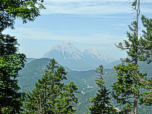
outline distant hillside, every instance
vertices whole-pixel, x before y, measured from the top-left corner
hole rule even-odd
[[[104,68],[109,69],[111,69],[115,66],[122,63],[120,60],[118,60],[113,62],[112,62],[104,66]]]
[[[40,59],[36,59],[27,64],[26,65],[23,69],[19,71],[19,75],[22,76],[17,78],[19,83],[18,84],[21,88],[21,90],[17,92],[28,92],[29,90],[31,93],[33,88],[34,90],[35,86],[35,81],[36,83],[38,78],[39,79],[44,75],[44,71],[47,70],[46,64],[48,66],[50,59],[44,58]],[[78,94],[76,94],[76,97],[81,98],[80,103],[81,101],[82,105],[78,105],[78,109],[79,107],[81,108],[83,104],[84,104],[87,102],[82,100],[84,99],[83,96],[84,94],[87,95],[87,98],[90,98],[93,94],[97,92],[97,86],[92,89],[89,87],[94,86],[95,81],[94,80],[94,75],[98,75],[94,70],[86,71],[81,71],[83,72],[77,71],[75,71],[75,72],[71,70],[71,72],[69,69],[65,68],[66,72],[67,70],[67,76],[66,74],[67,80],[63,80],[63,83],[66,84],[70,83],[70,81],[74,81],[74,82],[82,93]],[[86,110],[88,110],[87,107]],[[91,95],[90,93],[91,91]]]
[[[27,58],[26,61],[28,62],[25,62],[26,64],[31,62],[36,59],[34,58]]]
[[[69,71],[65,68],[68,73],[66,74],[67,80],[64,80],[63,83],[66,84],[70,82],[70,81],[74,81],[74,82],[81,92],[80,94],[76,94],[75,93],[76,97],[80,98],[79,103],[75,106],[78,106],[74,109],[79,110],[75,113],[78,114],[82,114],[90,111],[88,109],[86,106],[90,106],[91,105],[88,101],[89,99],[97,93],[99,89],[95,83],[95,77],[99,77],[95,75],[99,75],[94,70],[84,71],[75,71],[69,70]],[[17,79],[19,79],[19,83],[18,83],[22,90],[21,91],[25,92],[29,91],[31,92],[35,87],[35,82],[37,82],[37,79],[40,79],[44,73],[45,70],[47,70],[46,64],[47,66],[49,63],[49,59],[45,58],[41,58],[43,59],[38,59],[34,60],[26,65],[20,72],[19,70],[19,75],[21,75],[22,76]],[[106,84],[107,89],[112,90],[112,88],[111,87],[116,80],[117,78],[116,70],[113,68],[111,69],[103,69],[104,73],[103,78],[105,82],[106,80],[105,86]],[[152,63],[150,64],[146,64],[146,62],[142,62],[138,61],[139,63],[140,68],[139,70],[140,72],[145,73],[147,72],[147,76],[148,78],[152,77]],[[148,111],[146,114],[151,114],[152,110],[151,110],[150,106],[146,106],[140,105],[140,108],[138,108],[138,114],[143,114],[145,113],[144,110],[140,109],[143,108]],[[116,103],[118,102],[114,101],[111,103],[115,106],[118,104]],[[121,110],[121,107],[117,107],[120,108]]]
[[[117,61],[107,64],[109,65],[102,66],[106,69],[112,69],[113,67],[114,66],[115,66],[121,63],[120,59],[119,61],[118,59]],[[73,69],[73,70],[67,67],[68,66],[61,65],[63,66],[68,70],[66,71],[71,71],[69,70],[76,71],[89,71],[87,70],[83,70]],[[32,61],[37,59],[33,58],[27,58],[26,60],[28,61],[24,63],[27,63],[25,64],[32,62]],[[97,68],[99,66],[98,64]],[[50,58],[45,58],[48,59]],[[42,59],[42,58],[41,57],[41,59]]]

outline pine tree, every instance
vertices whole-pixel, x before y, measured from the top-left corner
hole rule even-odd
[[[95,80],[97,85],[102,89],[97,91],[100,92],[95,94],[97,95],[94,99],[93,96],[89,102],[93,103],[94,104],[90,106],[92,107],[87,106],[91,112],[91,114],[117,114],[117,111],[119,111],[110,104],[111,98],[108,97],[109,93],[112,93],[107,91],[110,91],[108,90],[107,90],[105,85],[102,85],[106,82],[104,81],[103,80],[102,76],[103,74],[103,66],[101,65],[99,65],[99,68],[96,68],[100,71],[99,73],[96,69],[95,72],[102,74],[98,76],[100,76],[100,78],[95,77],[98,79]]]
[[[25,20],[33,21],[36,19],[33,17],[36,17],[40,15],[39,13],[39,9],[46,9],[42,4],[38,4],[39,6],[39,7],[38,9],[35,5],[36,2],[37,4],[37,0],[35,1],[36,0],[28,1],[21,1],[21,2],[17,0],[0,0],[0,9],[1,13],[0,18],[0,33],[5,29],[8,27],[11,27],[11,29],[14,29],[13,25],[14,23],[15,18],[16,20],[16,16],[18,17],[22,17],[23,21],[23,24],[28,22]],[[27,6],[31,7],[31,8],[30,10]],[[42,0],[41,0],[41,2],[45,2]],[[7,13],[4,12],[6,11]]]
[[[150,46],[151,42],[150,44],[149,41],[144,40],[143,41],[142,36],[140,40],[138,40],[138,13],[137,15],[137,21],[132,21],[134,22],[130,24],[135,26],[134,27],[135,29],[132,28],[128,25],[131,31],[134,31],[134,35],[132,37],[127,31],[127,34],[129,38],[129,41],[133,44],[129,44],[129,42],[125,40],[124,39],[127,48],[123,48],[122,44],[120,41],[118,48],[125,49],[129,49],[129,51],[127,51],[128,55],[128,56],[132,57],[132,60],[128,59],[130,58],[126,58],[126,60],[121,61],[124,62],[128,63],[128,65],[126,67],[123,63],[113,67],[118,71],[116,71],[118,75],[117,74],[118,79],[117,80],[113,85],[113,89],[116,93],[115,95],[114,91],[112,94],[115,99],[117,99],[118,103],[121,105],[127,104],[126,105],[126,107],[123,107],[125,113],[131,112],[133,109],[133,113],[135,114],[139,113],[137,111],[137,99],[139,99],[142,95],[142,93],[138,90],[141,88],[145,88],[146,86],[145,82],[141,80],[149,81],[150,86],[152,84],[152,80],[150,80],[145,77],[146,75],[145,73],[144,75],[140,72],[139,74],[137,62],[139,57],[139,61],[143,61],[147,60],[147,57],[144,57],[143,54],[148,52],[144,51],[148,46],[148,50],[152,49],[152,46]],[[130,98],[134,98],[134,102],[126,101],[126,100]],[[132,6],[134,6],[137,4],[137,0],[134,2],[133,2]],[[117,98],[121,95],[123,96],[121,98]],[[132,95],[133,95],[133,97],[129,96]],[[139,3],[138,1],[138,5],[139,7]],[[133,107],[132,102],[134,105]],[[145,43],[144,45],[142,44]],[[131,63],[134,62],[136,63]],[[137,11],[138,12],[138,8]]]
[[[49,63],[50,66],[47,65],[48,70],[53,70],[50,72],[46,70],[45,71],[45,75],[42,75],[44,76],[40,78],[42,79],[38,79],[38,84],[36,81],[35,86],[36,87],[33,91],[32,89],[33,94],[29,92],[28,91],[27,97],[25,103],[24,109],[25,108],[26,108],[26,112],[29,112],[30,113],[34,111],[35,113],[39,111],[44,112],[44,110],[47,110],[45,109],[44,108],[45,104],[47,107],[48,108],[49,106],[46,105],[47,101],[46,103],[47,98],[48,99],[51,99],[51,103],[49,104],[51,107],[49,109],[52,113],[52,107],[53,107],[55,103],[54,98],[58,96],[56,95],[58,90],[58,88],[55,83],[56,81],[57,83],[57,76],[56,76],[51,73],[54,73],[54,69],[59,67],[54,65],[57,63],[54,59],[49,61],[52,63]],[[39,103],[39,108],[35,103],[36,101],[38,105]],[[46,86],[49,85],[50,85],[50,87]],[[51,93],[52,95],[50,98]],[[28,100],[28,103],[26,103],[27,102]],[[43,111],[42,110],[43,109]]]
[[[58,109],[57,113],[61,113],[60,112],[63,114],[72,114],[77,110],[73,110],[73,108],[77,106],[74,106],[73,105],[72,101],[75,101],[73,102],[78,103],[78,98],[75,97],[73,92],[80,93],[82,92],[80,91],[75,91],[78,90],[77,85],[76,87],[73,81],[71,81],[70,84],[64,85],[63,90],[64,90],[68,91],[66,92],[63,91],[60,96],[61,97],[54,100],[57,102],[59,102],[55,104],[55,107],[62,107]]]
[[[144,17],[146,16],[142,15],[141,19],[142,19],[143,26],[146,27],[147,32],[146,33],[143,29],[142,32],[144,33],[143,37],[148,40],[145,42],[141,37],[141,40],[140,41],[143,46],[146,46],[146,48],[144,48],[144,50],[149,50],[147,51],[146,52],[147,55],[145,56],[148,58],[150,58],[150,56],[149,56],[151,52],[151,59],[148,60],[147,63],[148,64],[150,64],[152,61],[152,28],[151,30],[152,25],[151,22],[152,24],[152,19],[148,19]],[[152,91],[148,91],[150,92],[144,92],[143,91],[142,96],[139,101],[140,101],[139,104],[143,104],[143,103],[147,106],[151,106],[152,102]],[[142,79],[141,82],[142,80],[145,84],[147,86],[143,88],[145,89],[150,90],[152,89],[152,84],[151,86],[150,80],[152,80],[152,78],[149,80]]]
[[[75,106],[73,106],[72,101],[73,99],[77,104],[77,98],[73,97],[75,98],[70,99],[71,103],[69,103],[69,99],[67,98],[63,98],[66,97],[70,96],[72,97],[74,93],[73,92],[77,89],[73,82],[70,82],[70,85],[65,85],[60,82],[64,79],[68,79],[64,76],[67,74],[65,71],[64,67],[60,66],[55,66],[56,63],[54,57],[52,60],[51,58],[49,65],[47,65],[48,70],[45,70],[45,75],[39,79],[38,78],[38,83],[35,83],[36,88],[33,90],[32,91],[33,93],[28,92],[25,102],[25,106],[22,108],[26,108],[26,111],[22,112],[25,113],[32,113],[36,114],[39,113],[46,114],[57,113],[62,114],[67,113],[72,113],[75,111],[71,109]],[[69,92],[61,91],[63,90],[67,90]],[[53,70],[51,72],[47,71],[49,70]],[[57,71],[55,71],[55,68],[57,68]],[[76,92],[79,93],[81,92]],[[63,76],[61,75],[65,75]],[[52,74],[53,73],[55,74]]]
[[[17,50],[17,46],[16,48],[15,46],[17,43],[15,38],[10,36],[11,35],[2,35],[0,32],[0,112],[1,114],[3,113],[7,114],[8,113],[15,114],[13,113],[18,113],[23,110],[21,108],[23,104],[22,103],[24,100],[25,93],[20,93],[17,91],[21,89],[20,88],[17,84],[18,82],[18,80],[16,80],[16,77],[20,77],[18,75],[18,70],[22,69],[20,66],[24,67],[24,62],[22,61],[26,61],[25,58],[26,56],[23,54],[16,54]],[[13,78],[15,79],[12,79]]]

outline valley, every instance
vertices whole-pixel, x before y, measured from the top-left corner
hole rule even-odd
[[[95,77],[98,77],[95,75],[99,75],[94,70],[82,71],[74,71],[67,67],[64,67],[67,73],[66,78],[68,79],[61,81],[65,84],[67,84],[71,81],[74,81],[75,85],[80,89],[77,90],[82,92],[78,94],[76,92],[75,96],[81,99],[78,100],[79,103],[77,104],[75,109],[77,110],[76,114],[90,113],[87,107],[85,106],[91,106],[91,104],[87,101],[98,92],[99,88],[95,83]],[[32,92],[32,88],[33,90],[35,87],[35,82],[37,82],[37,79],[40,79],[44,73],[45,69],[46,71],[47,69],[46,65],[48,65],[50,59],[46,58],[41,58],[43,59],[27,59],[27,63],[23,69],[19,71],[19,75],[22,77],[18,77],[18,84],[21,88],[22,89],[18,92]],[[111,69],[104,69],[103,72],[104,75],[103,76],[104,81],[106,81],[105,86],[106,84],[107,89],[112,90],[111,85],[115,82],[117,78],[116,75],[117,75],[115,69],[113,68]],[[142,73],[147,72],[147,77],[151,77],[152,72],[151,67],[152,69],[152,64],[147,65],[145,62],[140,62],[139,60],[140,70]],[[148,111],[152,109],[147,108],[150,106],[148,106],[146,107],[141,105],[142,109],[143,107]],[[116,101],[112,101],[112,103],[115,107],[117,103]],[[143,114],[143,110],[139,108],[140,112],[142,112],[138,114]],[[121,109],[121,107],[117,107],[120,109]],[[59,66],[61,65],[59,64],[58,64]],[[149,114],[148,112],[147,114]]]

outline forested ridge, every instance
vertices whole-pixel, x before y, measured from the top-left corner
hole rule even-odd
[[[66,76],[68,80],[64,80],[63,83],[66,84],[73,80],[76,85],[77,85],[79,89],[77,90],[85,92],[85,94],[81,93],[80,94],[76,94],[76,97],[80,98],[78,105],[77,103],[75,109],[77,110],[76,113],[77,114],[90,112],[88,108],[85,106],[90,106],[90,103],[87,101],[98,92],[99,88],[95,83],[95,77],[97,77],[98,73],[97,74],[94,70],[84,71],[68,71],[69,69],[66,70],[66,68],[64,69],[68,72]],[[47,68],[43,66],[45,66],[49,63],[49,59],[45,58],[44,60],[43,58],[41,59],[35,60],[27,65],[20,71],[19,70],[19,75],[22,76],[18,78],[19,85],[21,88],[20,92],[28,92],[28,91],[32,92],[32,91],[35,87],[35,81],[36,83],[38,78],[39,80],[41,76],[42,78],[42,74],[44,74],[44,70],[48,69]],[[113,69],[104,69],[103,71],[104,73],[103,78],[106,82],[105,86],[106,84],[107,89],[112,90],[112,84],[117,80],[116,73],[116,72],[113,67]],[[152,69],[152,63],[150,64],[146,64],[146,62],[142,62],[138,61],[139,62],[140,70],[138,71],[145,73],[147,72],[147,78],[151,79],[150,78],[152,73],[151,67]],[[147,106],[141,105],[139,109],[138,110],[139,114],[147,113],[151,113],[151,106]],[[115,107],[117,103],[116,100],[111,102],[112,103]],[[93,86],[93,88],[86,88],[88,87],[87,85],[91,86],[89,87]],[[85,82],[86,80],[86,84]]]

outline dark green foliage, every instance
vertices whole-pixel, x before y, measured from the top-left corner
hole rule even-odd
[[[103,80],[102,76],[98,75],[101,77],[96,80],[97,81],[96,83],[98,86],[99,87],[102,89],[97,91],[100,92],[95,95],[97,95],[94,99],[93,96],[89,102],[94,103],[94,104],[90,106],[92,107],[88,107],[91,112],[91,114],[101,114],[99,113],[108,114],[106,113],[111,114],[116,114],[117,112],[117,111],[110,103],[111,100],[108,96],[110,92],[108,92],[108,91],[104,85],[102,85],[106,82],[104,81]],[[101,71],[99,72],[96,70],[95,70],[97,73],[101,73],[103,76],[103,66],[101,65],[100,64],[99,68],[96,68]],[[107,105],[109,106],[106,106]]]
[[[18,70],[20,70],[20,64],[23,68],[24,66],[24,62],[23,62],[26,56],[23,54],[18,54],[14,53],[18,50],[13,46],[18,43],[16,43],[16,39],[13,38],[8,35],[2,35],[2,31],[8,27],[12,26],[11,27],[11,29],[14,29],[13,25],[14,21],[15,20],[11,18],[13,17],[14,18],[17,16],[23,17],[24,21],[22,21],[26,23],[26,20],[24,19],[28,18],[31,22],[32,21],[34,20],[30,17],[31,13],[34,13],[34,16],[31,16],[33,17],[38,16],[38,9],[40,9],[35,7],[31,9],[30,9],[23,7],[23,4],[25,4],[25,1],[19,2],[17,2],[13,0],[0,0],[0,12],[1,10],[0,19],[0,62],[0,82],[1,80],[0,85],[0,102],[1,104],[0,109],[0,113],[2,113],[1,110],[2,106],[4,108],[10,107],[13,108],[13,112],[12,110],[11,113],[19,112],[20,108],[21,105],[22,107],[22,101],[23,101],[25,93],[18,93],[16,92],[20,89],[17,84],[17,80],[15,80],[18,74]],[[42,9],[43,7],[45,10],[45,7],[40,4]],[[21,95],[23,95],[23,99],[22,99]],[[10,79],[13,77],[15,79]],[[34,4],[32,7],[35,6]],[[6,44],[2,43],[5,42]],[[5,36],[6,38],[6,39],[4,38]],[[8,109],[5,110],[8,111]],[[6,14],[5,12],[6,10]]]
[[[22,17],[23,21],[23,24],[28,22],[25,20],[33,21],[36,19],[33,17],[36,17],[40,15],[39,13],[39,9],[46,9],[42,4],[38,4],[40,7],[39,8],[35,7],[35,3],[37,3],[37,0],[24,1],[22,0],[21,1],[15,0],[16,1],[12,0],[0,0],[0,10],[2,15],[0,15],[0,23],[1,21],[0,28],[0,33],[5,29],[9,27],[11,27],[11,29],[14,29],[13,25],[14,23],[14,19],[15,21],[16,17]],[[27,6],[27,3],[31,8],[31,9],[24,7]],[[43,0],[40,2],[44,2]],[[29,4],[30,2],[30,6]],[[6,14],[5,12],[6,10]]]
[[[54,113],[74,113],[76,110],[71,109],[74,107],[72,102],[75,101],[77,104],[78,98],[75,97],[73,92],[79,93],[81,93],[76,91],[77,89],[78,88],[74,85],[73,81],[69,83],[71,84],[66,85],[62,84],[62,80],[67,79],[65,76],[67,73],[65,71],[64,67],[60,66],[56,66],[55,67],[56,63],[54,59],[51,59],[49,65],[46,65],[48,69],[49,70],[45,70],[45,75],[39,79],[38,78],[38,83],[35,83],[36,88],[32,91],[33,93],[28,92],[27,97],[25,102],[25,106],[22,108],[26,108],[25,112],[22,113],[34,113],[34,114],[39,112],[43,114]],[[57,71],[53,70],[57,67]],[[66,90],[68,92],[66,92],[62,90]],[[51,70],[51,72],[47,71],[50,70]],[[64,76],[62,76],[63,74]],[[36,102],[37,100],[37,104]]]
[[[1,110],[1,108],[9,107],[13,108],[13,111],[11,113],[19,112],[20,108],[21,105],[22,107],[22,103],[21,102],[24,98],[25,93],[18,93],[16,92],[20,89],[17,84],[17,80],[15,80],[18,74],[18,70],[20,70],[20,64],[23,68],[24,66],[24,62],[23,62],[26,56],[23,54],[16,54],[16,47],[13,46],[16,44],[16,39],[13,38],[8,35],[2,35],[2,31],[7,28],[10,27],[12,28],[10,29],[14,29],[13,25],[14,23],[14,19],[12,19],[12,17],[15,18],[16,16],[18,17],[22,17],[23,21],[23,23],[26,23],[26,19],[31,20],[29,21],[34,21],[34,19],[33,18],[39,15],[39,9],[42,8],[46,9],[42,4],[38,4],[40,5],[40,8],[35,7],[35,5],[36,1],[34,0],[34,2],[28,1],[4,0],[0,0],[0,13],[1,11],[0,18],[0,72],[1,70],[0,79],[0,102],[1,104],[0,109],[0,113],[2,113]],[[26,8],[25,6],[29,5],[29,3],[33,3],[29,6],[33,7],[30,9]],[[21,99],[21,95],[23,95],[23,99]],[[11,77],[15,78],[12,81]],[[10,97],[12,98],[8,98],[8,96]],[[6,44],[2,43],[5,42]],[[4,38],[5,36],[6,38],[6,39]],[[7,109],[6,109],[7,111],[9,110]],[[5,12],[6,10],[6,14]],[[32,13],[32,17],[31,15]]]
[[[123,108],[126,113],[131,111],[132,110],[133,110],[132,104],[130,104],[134,102],[125,101],[130,98],[134,98],[134,96],[132,97],[128,95],[130,95],[135,94],[139,96],[140,95],[140,91],[139,90],[141,84],[142,86],[142,84],[138,78],[136,78],[135,69],[136,71],[136,66],[132,64],[128,64],[128,66],[126,66],[122,64],[123,65],[117,65],[117,67],[115,67],[115,69],[120,71],[117,71],[118,75],[117,74],[118,79],[117,80],[113,85],[112,88],[113,86],[113,90],[115,90],[115,91],[117,95],[114,95],[114,91],[113,94],[113,96],[116,100],[117,98],[117,100],[120,105],[125,105],[123,104],[130,103],[128,104],[127,104],[125,108]],[[136,81],[137,82],[137,86],[136,84],[135,87],[133,85]],[[118,95],[122,95],[122,97],[120,98],[118,98]],[[128,74],[123,76],[124,73]],[[130,77],[133,76],[135,77]]]
[[[128,63],[128,65],[124,66],[126,65],[121,64],[114,67],[117,71],[118,76],[117,74],[118,79],[117,80],[113,85],[113,90],[115,90],[116,94],[115,95],[113,91],[113,96],[117,100],[120,105],[125,105],[126,103],[126,107],[123,108],[126,113],[129,112],[131,112],[133,109],[134,114],[136,114],[138,113],[137,106],[137,100],[144,95],[138,90],[142,88],[146,89],[146,85],[151,85],[152,85],[152,80],[148,79],[145,76],[148,74],[143,74],[140,72],[139,74],[138,68],[139,70],[137,63],[138,57],[139,59],[139,61],[145,61],[149,57],[148,53],[152,48],[152,43],[150,42],[152,39],[152,37],[147,38],[147,40],[142,39],[138,40],[138,35],[135,35],[135,32],[133,36],[129,35],[131,34],[127,32],[127,34],[129,38],[129,40],[132,44],[131,45],[128,41],[124,40],[127,48],[123,48],[122,45],[122,43],[120,41],[118,48],[125,49],[129,49],[129,51],[127,51],[128,55],[128,56],[132,57],[132,60],[128,59],[130,58],[126,58],[126,60],[122,61]],[[132,23],[130,24],[134,25],[135,30],[134,28],[133,30],[129,25],[130,30],[134,31],[136,31],[137,27],[137,22],[135,21]],[[134,100],[133,102],[127,101],[130,98],[134,98]],[[122,99],[117,97],[121,95],[122,95]],[[148,89],[152,89],[152,87],[150,86],[149,87]],[[146,52],[146,57],[144,57]],[[149,32],[148,35],[150,35]],[[149,51],[144,51],[147,50]],[[136,63],[131,63],[134,62]],[[149,61],[148,64],[150,63]],[[144,102],[146,101],[141,101]],[[132,95],[134,96],[131,96]]]
[[[152,19],[148,19],[144,17],[146,16],[142,15],[141,19],[142,19],[143,26],[146,27],[147,32],[146,33],[143,29],[142,32],[144,33],[143,37],[148,41],[145,41],[141,38],[140,40],[142,45],[145,47],[144,50],[148,50],[144,52],[147,54],[146,59],[149,58],[150,58],[150,52],[151,54],[151,59],[148,60],[147,63],[148,64],[152,62],[152,27],[151,29],[152,25]],[[152,104],[152,98],[151,100],[152,96],[152,91],[146,92],[146,91],[142,93],[142,96],[140,100],[139,104],[145,104],[147,106],[151,106]],[[147,80],[144,79],[142,80],[145,84],[147,86],[144,86],[144,89],[149,90],[151,90],[152,88],[152,84],[150,83],[152,79],[152,78]]]
[[[18,70],[22,69],[20,66],[24,67],[24,63],[25,59],[26,56],[23,54],[16,54],[17,48],[13,45],[16,45],[16,39],[15,39],[9,35],[2,35],[0,32],[0,112],[1,114],[3,113],[2,108],[6,109],[5,110],[4,113],[6,114],[8,111],[9,110],[12,114],[14,113],[18,113],[23,110],[21,108],[22,104],[22,100],[23,102],[24,100],[25,93],[17,93],[20,88],[17,83],[19,81],[15,78],[18,77]],[[12,110],[10,109],[11,107],[12,109]],[[15,79],[10,79],[13,78]],[[8,110],[7,109],[8,107]]]

